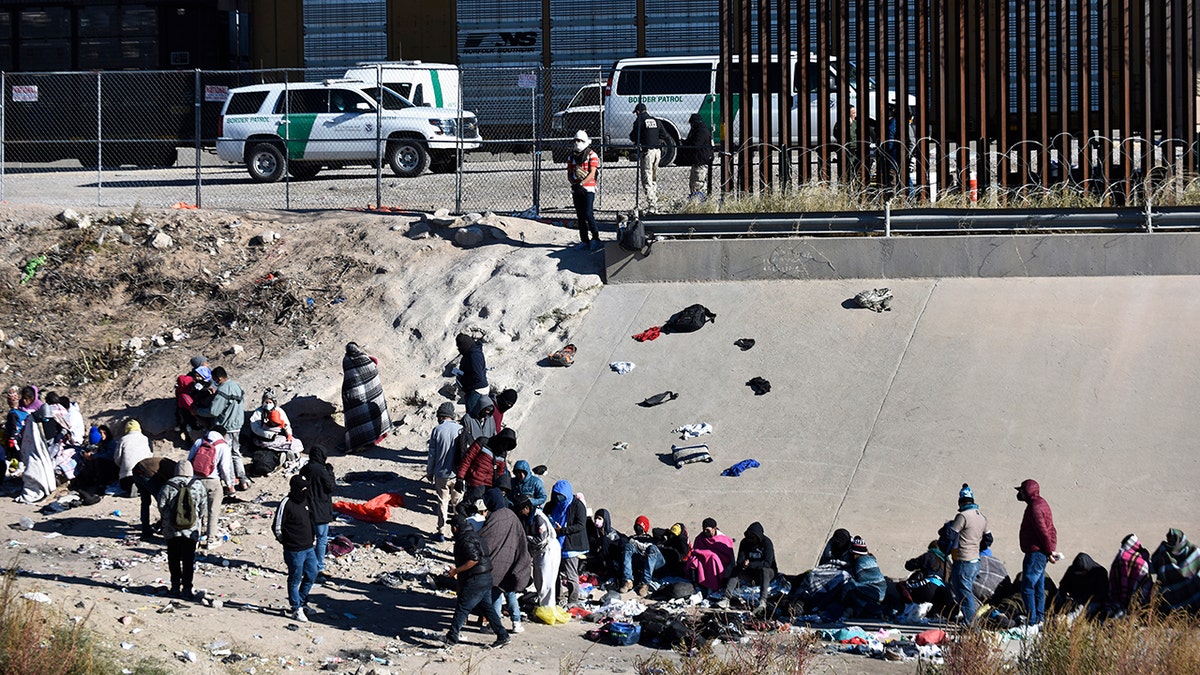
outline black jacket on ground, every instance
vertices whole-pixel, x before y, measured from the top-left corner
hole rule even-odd
[[[285,551],[291,552],[300,551],[313,547],[315,542],[315,532],[313,519],[306,499],[295,500],[290,494],[282,499],[276,511],[273,523],[273,530],[276,540],[282,544]]]
[[[756,521],[749,526],[744,534],[744,538],[739,545],[736,566],[739,571],[743,569],[756,570],[767,568],[777,572],[776,560],[773,543],[764,533],[762,525]]]
[[[454,539],[454,558],[456,567],[460,567],[470,561],[475,560],[477,564],[458,575],[459,579],[471,577],[483,574],[490,574],[492,570],[491,558],[484,544],[473,527],[468,525],[456,533]]]
[[[307,479],[309,484],[308,497],[308,502],[314,523],[319,524],[331,523],[333,519],[332,496],[335,484],[335,479],[331,465],[327,463],[324,448],[314,445],[309,452],[309,462],[302,467],[299,473]]]

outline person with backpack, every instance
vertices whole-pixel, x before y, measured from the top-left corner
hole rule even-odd
[[[456,476],[456,442],[464,427],[455,421],[455,404],[446,400],[437,409],[437,424],[432,431],[428,443],[428,451],[425,480],[433,484],[437,505],[437,529],[433,539],[438,542],[445,541],[444,530],[449,510],[457,505],[460,494],[452,489]]]
[[[290,607],[289,617],[300,622],[308,622],[304,609],[312,587],[316,581],[318,564],[315,551],[315,528],[308,498],[309,484],[304,476],[297,474],[290,479],[289,494],[280,501],[273,519],[273,535],[282,546],[287,572],[287,584]]]
[[[329,537],[329,524],[333,521],[332,496],[335,485],[335,477],[332,465],[328,463],[324,447],[316,443],[308,449],[309,461],[298,471],[308,482],[308,503],[314,524],[315,534],[315,554],[317,562],[318,575],[325,575],[325,564],[324,559]]]
[[[591,141],[585,130],[578,130],[572,142],[572,151],[567,158],[567,173],[581,241],[573,248],[597,250],[602,246],[594,215],[594,203],[597,185],[597,176],[600,165],[600,158],[590,146]]]
[[[236,490],[241,491],[248,490],[250,483],[245,471],[244,461],[240,449],[240,433],[245,421],[244,392],[238,383],[230,379],[224,367],[218,367],[212,370],[212,376],[215,389],[212,400],[208,407],[198,413],[211,422],[214,428],[219,427],[225,429],[223,433],[227,444],[236,481]]]
[[[169,597],[194,600],[193,585],[196,549],[208,510],[209,495],[202,482],[195,476],[190,462],[183,460],[175,463],[175,476],[169,479],[157,495],[161,517],[163,536],[166,541],[171,583]]]
[[[195,441],[190,450],[187,459],[192,465],[195,475],[201,479],[209,496],[208,505],[208,517],[205,523],[205,532],[199,542],[210,551],[220,545],[221,541],[216,538],[216,525],[222,492],[222,481],[227,485],[233,484],[233,473],[228,445],[225,440],[225,430],[221,427],[217,426]]]

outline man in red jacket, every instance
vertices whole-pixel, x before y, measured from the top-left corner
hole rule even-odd
[[[1036,633],[1044,616],[1045,594],[1044,585],[1046,562],[1055,563],[1061,558],[1057,552],[1057,535],[1051,510],[1047,502],[1041,497],[1039,484],[1034,479],[1027,479],[1017,488],[1017,500],[1027,503],[1019,533],[1020,548],[1024,554],[1021,591],[1026,611],[1026,632]]]

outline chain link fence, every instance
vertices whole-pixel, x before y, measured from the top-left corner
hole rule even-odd
[[[117,207],[187,205],[220,208],[330,209],[387,207],[412,210],[491,211],[573,219],[565,162],[573,135],[583,129],[603,161],[595,210],[608,215],[648,206],[630,137],[636,102],[643,101],[659,122],[664,155],[656,179],[660,211],[711,207],[738,171],[749,171],[783,201],[816,187],[838,192],[837,208],[878,209],[886,199],[900,203],[1003,206],[1097,206],[1200,202],[1200,185],[1186,172],[1198,150],[1183,139],[1120,137],[1118,133],[1060,134],[1047,146],[1028,140],[1001,148],[993,141],[936,138],[865,116],[845,129],[836,121],[833,102],[792,94],[792,144],[786,147],[756,142],[757,119],[743,142],[739,121],[720,123],[720,93],[710,81],[689,90],[696,71],[667,69],[618,79],[609,92],[609,72],[598,68],[464,68],[427,76],[423,83],[394,81],[383,66],[366,66],[352,83],[339,72],[291,70],[49,73],[0,73],[0,200]],[[731,151],[700,172],[700,201],[689,182],[691,152],[683,146],[695,113],[711,124],[718,149],[725,133],[732,133]],[[235,126],[221,114],[231,90],[252,85],[283,94],[238,100],[236,111],[253,132],[222,158],[218,138],[237,136]],[[405,114],[437,127],[427,139],[390,121],[391,114],[407,107],[377,81],[419,103]],[[800,143],[795,129],[826,130],[831,137]],[[807,125],[793,123],[801,112],[811,116]],[[767,108],[777,116],[778,99]]]

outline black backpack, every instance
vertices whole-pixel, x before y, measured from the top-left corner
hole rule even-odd
[[[699,304],[694,304],[682,310],[671,317],[663,327],[665,332],[693,332],[698,330],[710,321],[715,322],[716,314]]]
[[[622,249],[633,252],[638,252],[648,255],[650,251],[650,243],[643,224],[639,219],[631,225],[623,229],[619,240],[619,244]]]

